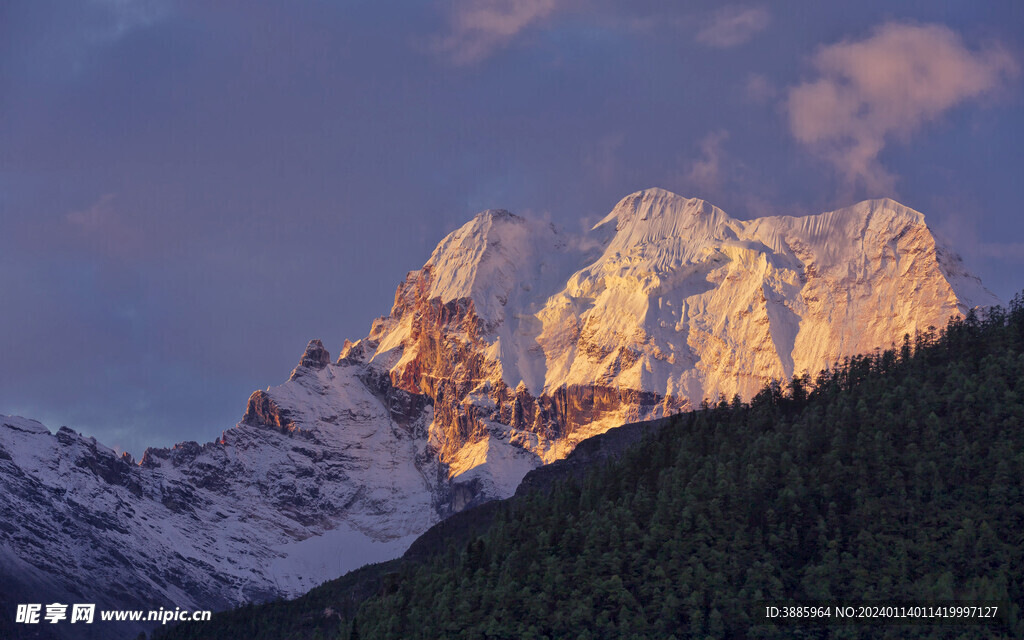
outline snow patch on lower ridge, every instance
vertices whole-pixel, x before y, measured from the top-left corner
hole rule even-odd
[[[703,201],[652,188],[628,196],[582,237],[502,211],[486,211],[444,239],[421,269],[410,272],[398,288],[390,315],[377,319],[364,339],[346,343],[334,363],[320,340],[312,340],[286,383],[251,394],[243,420],[213,442],[147,450],[140,464],[64,427],[53,434],[36,421],[3,415],[0,428],[0,601],[95,602],[106,608],[220,608],[303,592],[360,565],[397,556],[422,532],[451,513],[491,499],[509,497],[529,469],[567,456],[579,442],[616,426],[692,408],[706,398],[750,396],[770,380],[818,370],[850,355],[885,347],[974,308],[999,302],[944,243],[936,241],[920,213],[889,200],[874,200],[815,216],[737,220]]]

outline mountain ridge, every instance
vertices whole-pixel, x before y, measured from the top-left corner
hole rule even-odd
[[[932,235],[921,214],[890,200],[875,200],[816,216],[736,220],[711,204],[657,189],[632,193],[582,237],[502,210],[484,211],[443,239],[420,270],[410,271],[397,289],[391,313],[374,321],[367,337],[345,344],[334,362],[321,340],[312,339],[286,382],[251,394],[242,420],[214,441],[148,449],[137,464],[68,429],[52,433],[20,419],[4,418],[0,432],[0,508],[9,524],[0,534],[4,575],[36,566],[37,591],[71,597],[82,576],[112,587],[110,606],[147,602],[209,608],[298,593],[367,561],[396,556],[417,535],[448,515],[492,499],[510,496],[531,468],[566,457],[578,443],[617,425],[666,416],[720,395],[749,397],[768,381],[829,366],[847,355],[873,350],[997,300]],[[74,549],[71,559],[55,563],[51,548]]]
[[[402,558],[352,572],[297,599],[225,612],[209,622],[162,630],[154,637],[192,639],[233,636],[246,627],[267,638],[442,636],[448,633],[518,637],[538,633],[553,637],[637,635],[647,637],[791,637],[789,625],[774,626],[749,613],[750,598],[783,602],[867,597],[911,604],[930,597],[952,602],[983,598],[999,616],[982,626],[956,628],[957,637],[1021,637],[1021,548],[1018,543],[1023,470],[1020,385],[1024,378],[1024,297],[1018,296],[1008,309],[951,322],[940,331],[894,349],[856,356],[811,381],[764,387],[749,403],[722,402],[648,424],[626,425],[582,442],[566,459],[530,471],[512,497],[463,511],[435,525],[412,544]],[[954,629],[935,619],[902,628],[899,636],[932,637]],[[863,627],[856,637],[876,637],[879,629]],[[607,598],[622,584],[622,599]]]

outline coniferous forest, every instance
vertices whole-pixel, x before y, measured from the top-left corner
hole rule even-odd
[[[1024,602],[1024,299],[1019,295],[1009,307],[951,322],[943,331],[908,337],[895,349],[855,357],[819,374],[768,385],[748,403],[725,399],[673,418],[616,461],[591,470],[581,481],[571,479],[500,504],[488,528],[424,560],[378,564],[321,587],[299,600],[252,606],[215,616],[213,621],[159,630],[158,638],[569,638],[999,638],[1024,636],[1021,607]],[[760,612],[765,602],[840,601],[904,602],[991,601],[1001,605],[998,618],[970,625],[767,624]]]

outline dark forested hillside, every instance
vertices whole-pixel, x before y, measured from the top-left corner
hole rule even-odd
[[[376,594],[361,603],[328,584],[317,598],[233,611],[208,623],[171,629],[160,638],[547,638],[1018,637],[1024,634],[1019,606],[1024,598],[1024,304],[1019,296],[1009,309],[953,322],[940,334],[911,337],[898,349],[853,358],[832,370],[767,387],[750,402],[724,401],[676,418],[617,461],[502,505],[482,534],[425,559],[385,567]],[[1004,602],[999,619],[970,626],[769,626],[758,618],[760,603],[837,599],[907,601],[987,600]]]

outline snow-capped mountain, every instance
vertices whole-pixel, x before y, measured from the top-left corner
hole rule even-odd
[[[400,283],[390,315],[376,320],[366,338],[345,344],[334,363],[319,340],[311,341],[287,383],[252,394],[242,421],[213,442],[149,450],[138,464],[66,428],[53,434],[35,421],[10,417],[0,419],[0,595],[5,602],[93,602],[115,608],[162,606],[217,608],[278,595],[293,595],[367,562],[397,556],[412,539],[442,517],[481,501],[510,495],[529,469],[566,456],[579,441],[620,424],[683,410],[720,395],[749,397],[769,381],[823,368],[845,356],[891,345],[970,309],[998,302],[947,248],[937,243],[920,214],[891,200],[875,200],[816,216],[737,220],[705,202],[652,188],[626,197],[588,233],[578,236],[502,211],[485,211],[441,241],[425,265]]]
[[[950,316],[999,301],[966,271],[954,252],[937,244],[920,213],[887,199],[863,202],[849,208],[809,217],[769,217],[740,222],[706,202],[653,188],[627,196],[583,238],[567,237],[551,227],[499,211],[486,211],[444,239],[421,270],[411,272],[399,287],[391,315],[376,321],[367,339],[345,346],[340,362],[358,362],[385,374],[393,387],[431,398],[434,416],[429,428],[430,443],[454,481],[477,480],[486,495],[504,495],[514,486],[508,470],[563,458],[580,440],[619,424],[689,408],[706,398],[751,396],[773,378],[783,380],[806,371],[813,374],[846,356],[889,346],[906,335],[945,325]]]

